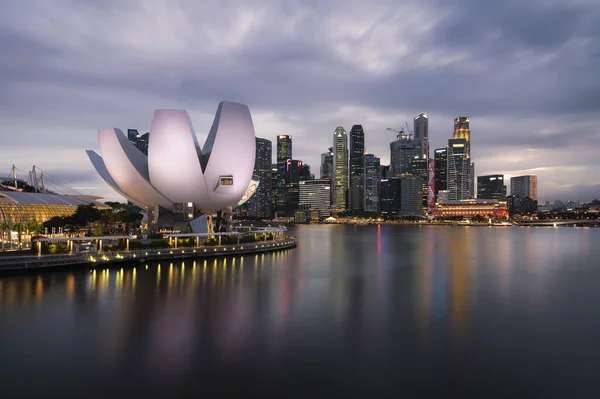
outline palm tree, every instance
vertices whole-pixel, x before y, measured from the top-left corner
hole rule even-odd
[[[2,251],[6,250],[5,249],[5,244],[4,239],[5,231],[9,229],[10,227],[6,221],[0,221],[0,230],[2,230],[2,234],[1,238],[2,244]]]
[[[26,230],[27,228],[26,224],[24,223],[18,222],[20,223],[15,223],[12,228],[18,232],[18,248],[19,250],[22,249],[22,232]]]

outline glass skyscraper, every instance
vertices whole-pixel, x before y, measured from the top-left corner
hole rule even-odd
[[[380,169],[380,159],[372,154],[365,154],[364,192],[364,211],[379,212],[379,195],[381,175]]]
[[[333,136],[334,164],[334,174],[332,187],[333,189],[333,205],[342,209],[347,209],[347,198],[349,170],[348,161],[348,140],[346,130],[340,126],[335,129]]]
[[[361,125],[354,125],[350,132],[350,193],[349,197],[350,201],[350,209],[355,210],[364,210],[364,169],[365,161],[364,154],[365,150],[364,139],[364,131]]]
[[[414,118],[414,140],[416,141],[417,149],[417,153],[420,157],[429,160],[429,151],[428,128],[428,115],[424,113],[421,113]]]
[[[439,191],[447,190],[447,160],[448,148],[442,148],[434,150],[434,191],[436,202],[437,200]]]
[[[504,176],[500,174],[495,175],[477,176],[477,199],[495,199],[501,201],[506,201],[506,186],[504,183]]]
[[[467,142],[465,138],[454,138],[449,140],[448,144],[447,165],[447,180],[448,200],[456,200],[469,199],[469,181],[468,183],[470,162],[467,156]]]

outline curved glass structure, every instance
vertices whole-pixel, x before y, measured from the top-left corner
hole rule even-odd
[[[69,216],[73,214],[79,205],[88,205],[92,203],[99,209],[110,209],[110,207],[104,204],[94,201],[95,197],[79,196],[69,196],[50,194],[44,194],[6,191],[8,192],[0,192],[0,221],[6,222],[10,227],[16,223],[26,223],[31,220],[35,220],[39,222],[44,222],[56,216]]]

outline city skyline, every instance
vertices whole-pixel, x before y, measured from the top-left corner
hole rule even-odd
[[[7,2],[0,17],[0,50],[7,55],[0,65],[0,131],[4,141],[0,153],[0,175],[8,175],[12,163],[25,170],[36,164],[79,191],[102,196],[107,200],[118,199],[90,166],[83,149],[94,147],[97,130],[105,128],[137,129],[141,135],[149,131],[148,116],[155,108],[188,108],[200,142],[205,140],[213,115],[204,111],[222,99],[247,103],[253,111],[256,136],[276,142],[276,135],[291,135],[294,139],[294,158],[312,166],[312,173],[318,174],[321,153],[332,146],[331,132],[340,125],[348,132],[354,124],[361,124],[365,131],[365,150],[389,164],[389,144],[396,136],[385,128],[399,129],[421,112],[428,114],[430,156],[452,136],[454,117],[470,116],[476,176],[503,174],[508,183],[512,176],[538,175],[540,202],[572,199],[587,202],[600,196],[600,182],[594,178],[600,165],[595,156],[599,149],[600,103],[596,95],[600,19],[585,0],[549,5],[543,2],[488,4],[464,0],[451,5],[440,1],[398,4],[385,1],[372,5],[359,2],[302,5],[267,1],[235,8],[206,4],[200,7],[186,1],[171,5],[111,2],[74,6],[72,2]],[[470,25],[468,37],[460,27]],[[348,29],[360,23],[361,29]]]

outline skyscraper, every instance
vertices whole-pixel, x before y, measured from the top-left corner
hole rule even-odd
[[[333,195],[333,203],[336,207],[344,209],[347,208],[348,172],[348,141],[347,134],[343,127],[339,126],[335,130],[333,137],[334,159]]]
[[[355,210],[364,210],[364,154],[365,150],[364,141],[364,131],[361,125],[354,125],[350,132],[350,209]]]
[[[279,135],[277,138],[277,183],[275,188],[276,206],[276,210],[280,212],[287,210],[286,203],[286,188],[289,183],[286,179],[287,175],[287,161],[292,159],[292,137],[289,135]]]
[[[321,160],[320,179],[333,179],[333,146],[326,152],[321,154]]]
[[[450,200],[460,200],[469,198],[468,182],[470,162],[466,155],[467,149],[467,143],[465,138],[454,138],[449,140],[448,144],[447,165],[447,190],[449,191],[448,198]]]
[[[467,172],[464,176],[467,183],[466,197],[462,199],[474,198],[475,190],[475,174],[474,170],[475,166],[471,161],[471,149],[469,117],[457,117],[454,121],[453,139],[466,139],[464,153],[468,163]]]
[[[504,185],[504,176],[500,174],[495,175],[477,176],[477,199],[495,199],[501,201],[506,201],[506,185]]]
[[[409,138],[409,136],[403,134],[397,136],[397,140],[390,143],[390,173],[392,177],[399,177],[411,172],[410,166],[411,162],[417,155],[417,144],[415,140]]]
[[[272,145],[271,141],[266,139],[256,137],[256,153],[254,169],[254,173],[259,179],[259,184],[253,196],[248,200],[247,205],[248,210],[247,215],[251,217],[271,219],[272,215],[272,182],[271,178],[272,154]]]
[[[364,194],[364,211],[379,212],[379,193],[381,176],[380,169],[380,159],[372,154],[365,154]]]
[[[295,211],[299,209],[299,183],[302,179],[303,169],[303,163],[299,160],[286,160],[286,197],[285,210],[287,215],[293,215]]]
[[[454,121],[454,126],[453,139],[461,138],[466,140],[465,153],[466,157],[470,159],[470,132],[469,121],[470,121],[468,117],[457,117]]]
[[[468,187],[469,198],[471,199],[475,198],[475,188],[476,184],[475,179],[475,163],[471,162],[469,166]]]
[[[411,175],[420,178],[422,181],[422,187],[421,191],[423,196],[422,200],[424,209],[427,207],[428,193],[428,175],[429,163],[427,159],[422,156],[417,155],[411,160],[410,165]]]
[[[447,160],[448,148],[442,148],[434,150],[434,191],[436,202],[438,196],[438,192],[442,190],[447,190]]]
[[[511,195],[517,197],[521,199],[528,197],[533,200],[537,201],[537,176],[533,175],[522,176],[512,177],[510,182],[511,186]]]
[[[420,158],[429,159],[429,151],[428,128],[428,115],[424,113],[421,113],[414,118],[414,139],[417,145],[417,155],[422,156]]]

